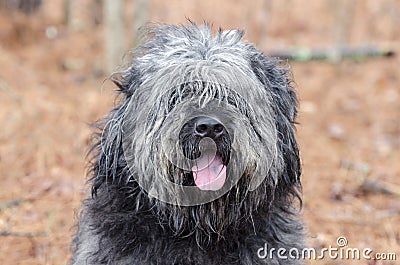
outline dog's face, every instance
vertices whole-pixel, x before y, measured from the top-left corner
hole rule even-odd
[[[175,230],[181,230],[186,226],[176,221],[186,214],[183,206],[189,206],[186,213],[193,221],[190,225],[202,227],[204,233],[220,230],[253,211],[260,205],[272,205],[274,200],[291,201],[293,196],[298,196],[300,165],[297,146],[292,126],[296,115],[296,97],[290,83],[287,69],[279,65],[277,60],[264,56],[252,45],[241,41],[242,31],[219,31],[213,38],[207,25],[199,26],[193,24],[189,26],[164,26],[150,30],[150,39],[136,51],[136,55],[128,67],[112,77],[123,93],[123,101],[111,114],[104,129],[99,149],[104,153],[104,161],[94,185],[95,192],[104,182],[137,183],[148,196],[155,198],[154,203],[174,222]],[[211,214],[200,221],[201,212],[209,208]],[[231,211],[230,207],[234,207],[236,212]]]
[[[155,65],[169,65],[163,68],[152,66],[149,74],[142,75],[143,81],[133,92],[125,117],[123,133],[124,152],[129,165],[136,174],[135,179],[153,196],[165,202],[183,205],[196,205],[206,203],[219,198],[236,186],[241,178],[246,177],[245,184],[240,185],[250,191],[256,189],[266,177],[275,183],[282,170],[283,162],[278,150],[278,135],[272,106],[273,102],[271,92],[263,86],[252,69],[250,60],[242,54],[226,54],[227,50],[249,49],[241,42],[225,44],[224,36],[210,47],[198,47],[199,51],[193,50],[194,44],[181,47],[179,54],[165,58],[160,54],[151,58],[152,62],[159,60]],[[148,63],[149,59],[139,58],[138,62],[144,61]],[[213,50],[224,51],[222,55]],[[195,43],[202,40],[190,40]],[[234,31],[233,36],[240,34]]]

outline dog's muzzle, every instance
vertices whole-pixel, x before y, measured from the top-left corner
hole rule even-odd
[[[226,129],[220,121],[214,118],[206,116],[200,116],[190,120],[183,126],[181,134],[186,135],[186,139],[195,143],[191,145],[193,148],[183,148],[185,155],[189,158],[193,159],[191,169],[195,185],[202,190],[218,190],[222,188],[226,179],[226,164],[224,164],[223,158],[218,151],[218,145],[221,145],[223,139],[229,137]],[[211,141],[215,143],[215,145],[207,145],[207,141]],[[187,145],[184,141],[180,144]],[[213,146],[217,148],[212,148]]]

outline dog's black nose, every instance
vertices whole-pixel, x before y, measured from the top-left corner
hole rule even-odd
[[[194,129],[194,133],[196,136],[203,137],[209,137],[213,139],[216,139],[225,134],[225,129],[223,125],[217,120],[213,118],[209,117],[199,117],[195,119],[194,124],[195,124]]]

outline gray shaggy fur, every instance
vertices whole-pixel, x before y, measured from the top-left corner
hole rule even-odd
[[[267,243],[269,248],[303,249],[303,224],[295,217],[301,202],[300,192],[300,162],[298,149],[294,134],[297,101],[288,70],[277,60],[262,54],[252,45],[241,40],[243,32],[237,30],[219,31],[213,36],[207,24],[199,25],[190,22],[187,26],[159,25],[148,28],[147,41],[133,51],[134,56],[129,65],[111,77],[121,93],[120,101],[104,120],[98,124],[99,132],[95,134],[97,141],[92,148],[93,159],[91,165],[92,196],[83,202],[78,228],[73,240],[71,264],[115,264],[119,265],[138,264],[172,264],[176,265],[203,264],[211,265],[236,264],[303,264],[299,259],[280,260],[276,257],[260,259],[256,251]],[[186,196],[182,191],[150,185],[145,189],[141,183],[156,183],[160,179],[165,179],[181,185],[191,177],[190,171],[182,169],[184,162],[177,158],[178,166],[174,166],[169,159],[179,152],[182,146],[168,141],[170,136],[174,139],[187,120],[198,115],[217,116],[229,130],[231,138],[217,145],[218,151],[226,161],[229,156],[228,176],[240,175],[230,182],[229,190],[223,188],[218,199],[198,205],[191,205],[182,198]],[[175,203],[169,203],[149,195],[154,189],[158,195],[173,199]],[[189,137],[183,148],[192,150],[197,146]]]

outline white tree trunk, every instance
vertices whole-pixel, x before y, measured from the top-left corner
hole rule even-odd
[[[133,25],[132,30],[133,28],[132,36],[133,46],[137,46],[139,43],[140,39],[138,30],[145,25],[147,18],[147,11],[148,5],[147,0],[135,0],[134,3],[134,8]]]
[[[123,2],[120,0],[104,0],[104,10],[105,32],[106,63],[107,71],[111,72],[115,71],[117,67],[121,64],[124,51],[124,29]]]

